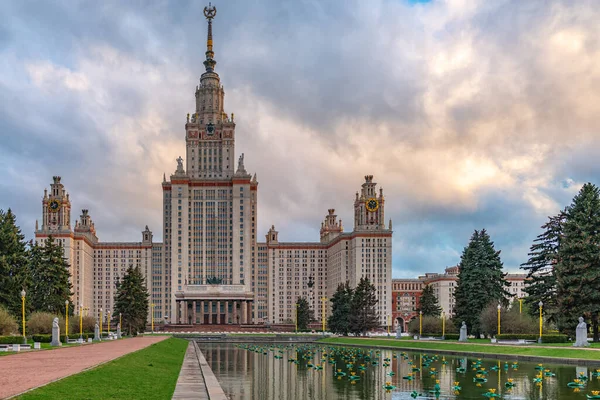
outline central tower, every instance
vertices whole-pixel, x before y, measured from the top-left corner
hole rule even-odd
[[[207,49],[205,53],[206,58],[204,62],[205,70],[200,79],[200,85],[196,86],[195,94],[196,102],[195,111],[191,116],[188,114],[186,124],[186,138],[187,170],[191,178],[219,179],[231,178],[234,173],[234,163],[235,125],[232,114],[230,119],[224,110],[224,89],[220,82],[220,77],[215,71],[216,62],[214,58],[212,30],[212,21],[216,14],[216,8],[210,5],[204,9],[204,14],[208,21]]]
[[[169,322],[189,324],[240,324],[252,322],[254,309],[254,288],[252,284],[256,254],[257,198],[257,179],[245,170],[243,153],[235,162],[235,122],[224,112],[224,89],[215,70],[212,23],[216,15],[216,8],[210,4],[203,9],[208,25],[206,58],[203,63],[205,68],[195,89],[195,112],[187,115],[185,124],[186,144],[186,163],[180,156],[177,160],[177,168],[168,181],[165,176],[163,180],[163,228],[164,232],[163,271],[164,302],[163,315],[169,316]]]

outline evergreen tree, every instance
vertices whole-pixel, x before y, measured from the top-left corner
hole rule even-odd
[[[600,292],[599,288],[600,280],[600,191],[596,186],[590,183],[586,183],[566,210],[566,219],[563,225],[563,234],[558,251],[558,262],[555,267],[557,290],[558,306],[561,314],[560,329],[565,330],[571,330],[576,326],[578,317],[583,316],[591,319],[594,341],[598,341],[598,320],[600,312]]]
[[[558,261],[558,254],[562,233],[563,227],[566,217],[566,210],[553,217],[549,217],[549,221],[541,227],[545,231],[536,237],[530,249],[528,262],[522,264],[521,268],[528,271],[527,277],[528,281],[524,290],[527,295],[524,300],[526,308],[533,317],[537,317],[539,310],[538,305],[541,300],[544,304],[543,309],[548,321],[558,323],[560,318],[560,313],[558,309],[556,287],[556,278],[554,270],[554,266]]]
[[[331,299],[332,305],[332,311],[327,324],[328,328],[332,333],[347,336],[350,331],[350,323],[351,305],[354,292],[350,287],[348,282],[343,284],[339,284],[336,291]]]
[[[455,308],[455,313],[457,321],[465,321],[470,332],[477,334],[481,333],[479,318],[481,311],[491,303],[508,303],[507,299],[512,296],[506,289],[509,285],[502,270],[502,263],[500,257],[500,251],[496,251],[488,233],[484,229],[480,231],[475,230],[468,245],[464,248],[459,267],[457,286],[455,292],[456,303]]]
[[[306,298],[301,297],[296,301],[297,313],[296,317],[297,321],[298,330],[308,330],[308,324],[314,319],[312,310],[310,309],[309,304]]]
[[[64,257],[64,250],[61,244],[50,235],[42,246],[32,243],[30,247],[29,268],[29,281],[28,294],[33,310],[38,311],[49,312],[55,314],[63,314],[65,309],[65,301],[71,298],[72,294],[71,289],[69,265],[67,261]]]
[[[356,335],[365,335],[367,331],[380,326],[377,313],[375,307],[378,301],[376,295],[376,289],[374,285],[370,283],[369,279],[362,276],[354,292],[351,303],[350,326],[350,332]]]
[[[423,316],[430,316],[439,317],[441,313],[442,309],[439,305],[432,286],[427,285],[423,288],[419,303],[419,309],[416,311],[422,311]]]
[[[9,208],[7,212],[0,210],[0,306],[4,306],[12,314],[21,317],[21,291],[27,284],[27,260],[28,254],[24,237],[16,223],[16,217]]]
[[[144,278],[139,267],[130,266],[123,277],[118,287],[115,295],[114,316],[121,314],[124,326],[121,328],[130,335],[134,335],[145,330],[148,315],[149,299],[149,294],[145,285]]]

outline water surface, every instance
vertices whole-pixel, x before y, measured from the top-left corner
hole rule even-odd
[[[488,358],[445,356],[431,352],[407,352],[336,346],[314,345],[234,344],[198,343],[226,394],[232,400],[319,400],[346,399],[350,400],[407,399],[426,399],[485,399],[484,394],[495,390],[496,399],[586,399],[586,395],[600,390],[600,378],[595,377],[595,368],[544,363],[541,371],[536,363],[513,362]],[[567,386],[579,376],[586,377],[580,390]],[[389,392],[383,387],[387,382],[396,387]],[[353,371],[358,378],[353,383],[350,377]],[[485,382],[474,382],[475,377],[484,378]],[[508,388],[506,384],[511,379],[515,387]],[[461,389],[455,392],[455,381]],[[410,375],[412,380],[402,379]],[[434,390],[437,382],[439,390]]]

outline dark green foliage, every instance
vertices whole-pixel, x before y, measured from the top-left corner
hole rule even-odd
[[[34,342],[45,343],[52,343],[52,334],[38,334],[36,335],[32,335],[31,338]],[[69,338],[73,340],[79,339],[79,333],[75,334],[69,334]],[[63,344],[67,343],[67,339],[66,335],[62,334],[60,336],[60,340]],[[84,333],[83,336],[84,341],[87,341],[88,337],[94,337],[94,334]]]
[[[558,308],[556,292],[556,277],[554,271],[554,266],[558,261],[558,252],[560,245],[563,228],[566,218],[566,209],[556,216],[550,217],[548,222],[541,227],[545,231],[537,237],[530,249],[528,262],[522,264],[521,268],[527,271],[528,286],[523,290],[528,294],[524,301],[530,314],[534,317],[538,317],[539,301],[543,302],[543,312],[547,320],[558,324],[560,317],[560,312]]]
[[[19,324],[21,320],[21,297],[20,292],[27,284],[27,275],[26,271],[27,263],[27,251],[24,237],[16,223],[16,217],[9,208],[7,212],[0,210],[0,305],[3,306],[12,314],[18,317]]]
[[[521,339],[526,340],[532,340],[537,341],[540,335],[532,334],[501,334],[495,336],[499,340],[517,340]],[[555,334],[551,334],[547,335],[542,335],[542,343],[566,343],[569,341],[567,335]]]
[[[566,331],[572,330],[577,324],[578,317],[583,316],[592,321],[594,341],[598,342],[598,320],[600,312],[600,190],[594,185],[588,182],[582,188],[565,212],[565,220],[562,231],[563,236],[557,254],[557,262],[555,269],[558,305],[561,317],[558,323],[559,329]]]
[[[500,257],[500,251],[495,251],[493,243],[484,228],[483,230],[474,232],[467,247],[463,250],[459,267],[457,286],[455,292],[456,305],[455,310],[456,319],[466,322],[469,332],[476,335],[481,333],[479,318],[481,311],[491,302],[507,304],[507,300],[511,295],[506,289],[509,285],[502,270],[503,266]]]
[[[442,318],[434,316],[427,316],[423,315],[421,323],[419,317],[416,318],[410,321],[408,325],[408,331],[414,335],[419,335],[420,330],[422,324],[422,328],[423,336],[442,336],[443,328],[442,322]],[[449,319],[446,319],[445,328],[445,337],[449,333],[454,333],[458,332],[458,331],[453,321]]]
[[[297,309],[297,324],[298,330],[308,330],[308,324],[314,319],[312,310],[310,309],[309,304],[306,298],[300,297],[297,301],[296,305]]]
[[[332,312],[328,319],[327,326],[332,333],[347,336],[350,331],[350,323],[351,305],[354,292],[350,287],[348,281],[344,284],[340,284],[331,299],[332,305]]]
[[[115,301],[113,317],[118,320],[120,312],[122,315],[123,325],[122,330],[129,333],[129,335],[136,334],[145,330],[148,313],[149,302],[148,298],[149,296],[142,273],[139,267],[130,266],[127,271],[117,289],[115,296]]]
[[[365,335],[367,331],[379,327],[379,317],[376,311],[375,307],[378,301],[376,295],[376,289],[374,285],[370,283],[369,279],[362,276],[354,292],[351,303],[350,322],[350,332],[356,335]]]
[[[422,311],[423,316],[430,316],[439,317],[441,313],[442,309],[439,305],[432,286],[427,285],[422,289],[422,294],[419,301],[420,305],[418,311]]]
[[[65,301],[69,299],[72,294],[71,290],[72,286],[69,281],[70,275],[68,262],[64,257],[64,252],[63,248],[59,242],[55,241],[53,237],[49,236],[45,243],[40,246],[34,243],[30,246],[29,255],[29,284],[27,289],[27,296],[33,310],[44,312],[48,312],[57,315],[64,315],[65,311]]]
[[[23,338],[24,337],[20,336],[8,335],[10,336],[0,336],[0,344],[22,344],[23,342]]]

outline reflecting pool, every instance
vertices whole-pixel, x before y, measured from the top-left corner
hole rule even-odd
[[[542,364],[507,361],[490,358],[481,359],[470,357],[446,356],[432,352],[408,352],[310,344],[261,344],[197,343],[228,397],[233,400],[267,400],[396,399],[538,399],[579,399],[600,398],[600,359],[597,368],[593,368],[547,363]]]

